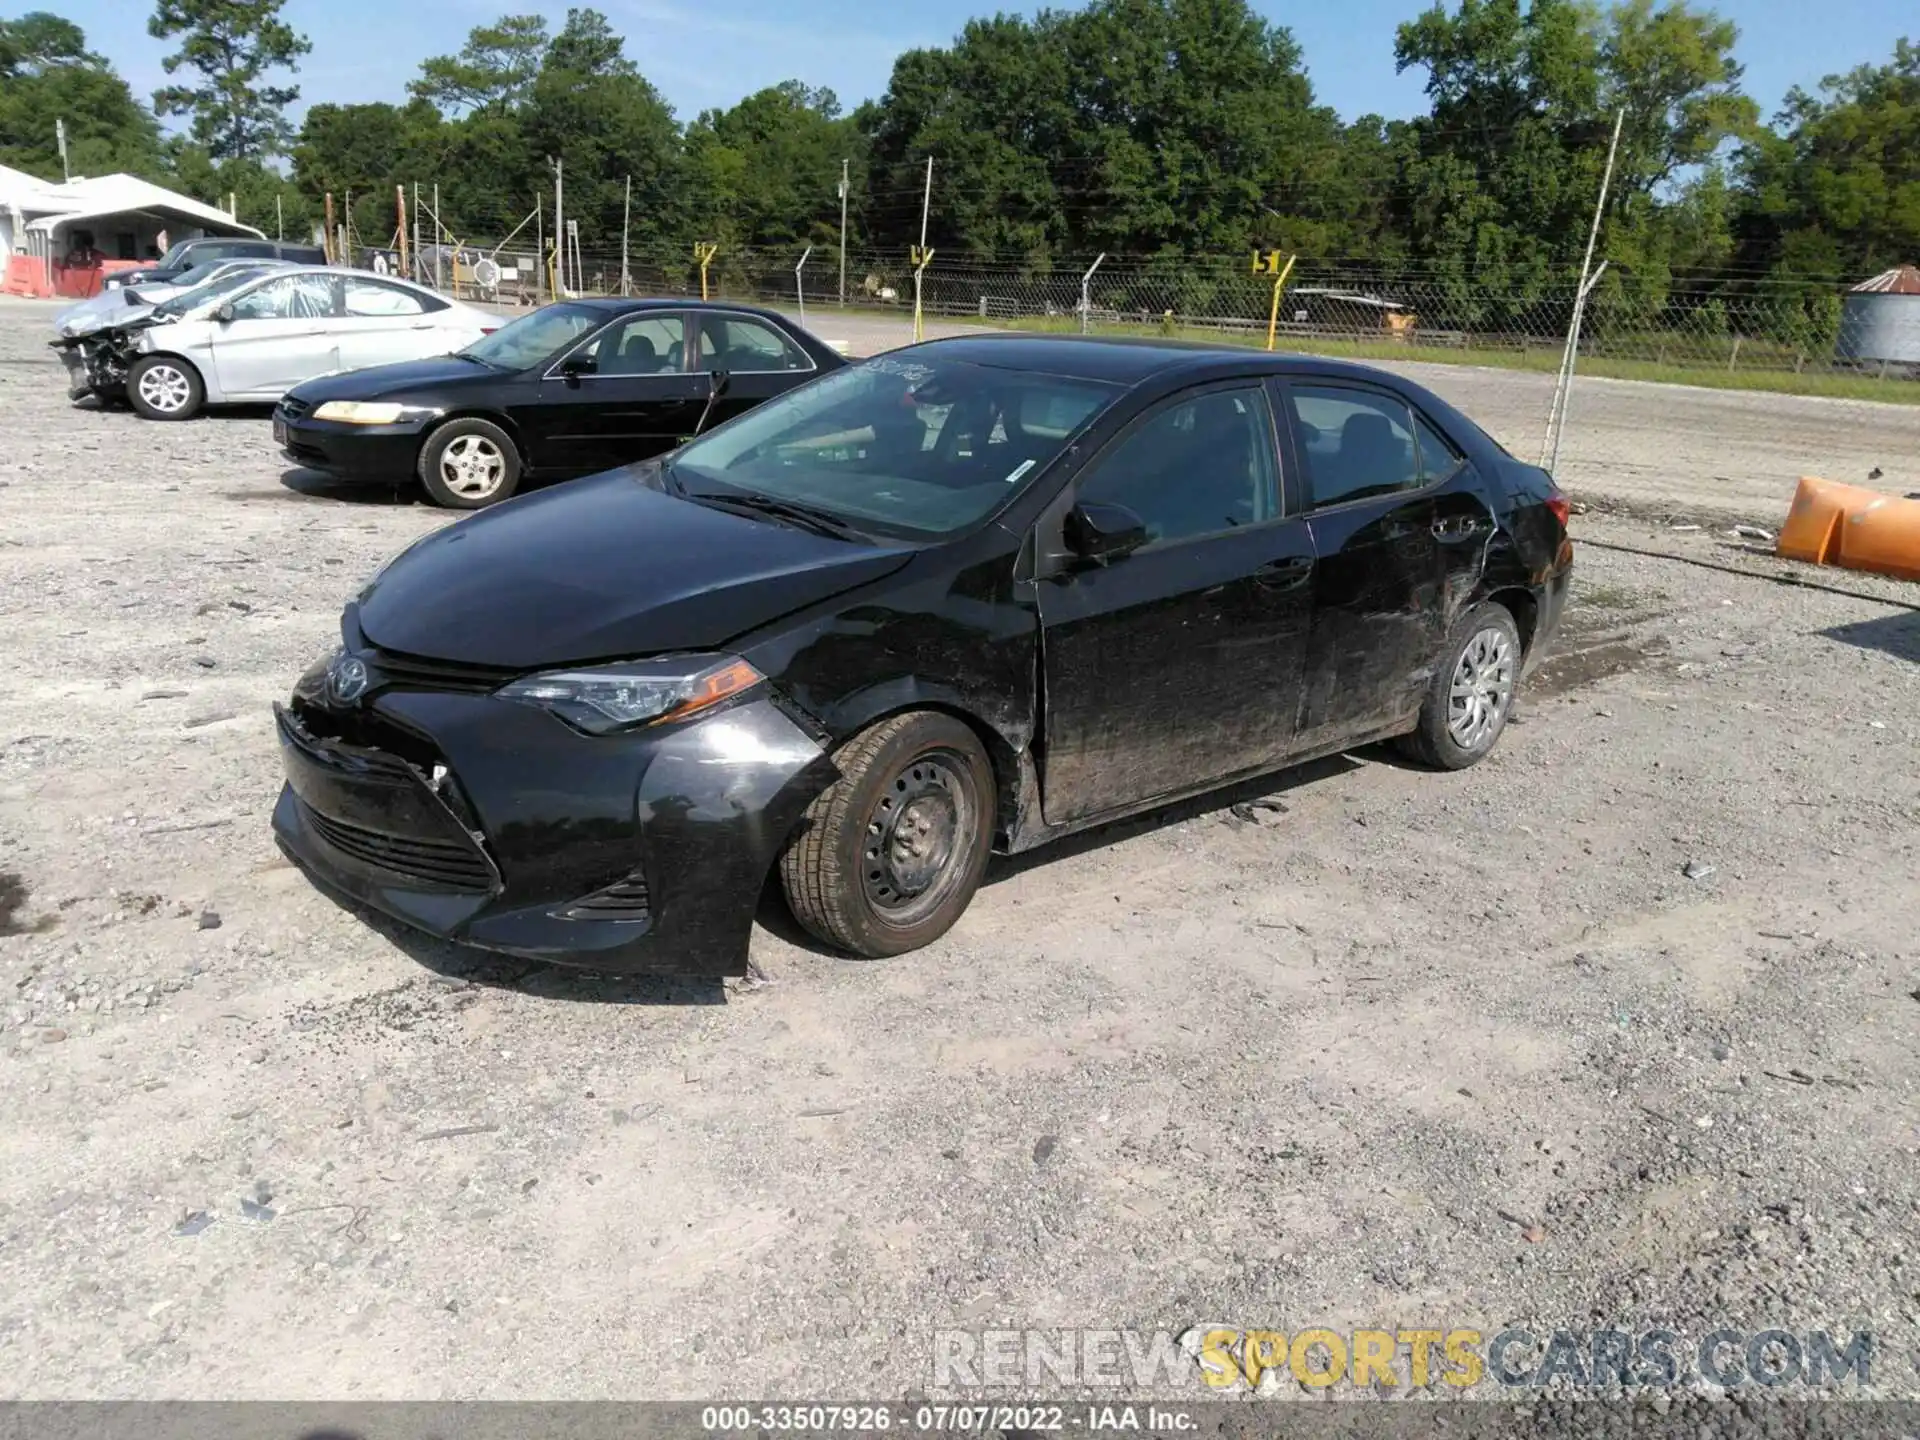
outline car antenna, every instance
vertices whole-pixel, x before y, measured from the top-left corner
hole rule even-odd
[[[727,387],[729,382],[729,373],[721,369],[715,369],[709,372],[710,383],[709,394],[701,416],[692,433],[696,436],[702,433],[707,422],[718,399]]]

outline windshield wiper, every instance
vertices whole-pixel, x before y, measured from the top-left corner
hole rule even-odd
[[[788,522],[828,537],[864,543],[869,537],[852,525],[827,512],[805,505],[755,492],[728,494],[705,492],[689,494],[682,489],[680,493],[693,501],[718,508],[763,515]]]
[[[458,358],[482,365],[488,368],[503,368],[464,351],[455,351],[451,353],[454,358]]]

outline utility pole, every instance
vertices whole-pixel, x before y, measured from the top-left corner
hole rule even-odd
[[[623,218],[620,281],[620,293],[624,298],[629,292],[628,246],[629,242],[631,198],[631,178],[630,173],[625,180],[625,197],[623,207]]]
[[[333,193],[329,191],[324,194],[324,214],[323,251],[329,264],[336,263],[334,249],[335,211]]]
[[[434,287],[436,291],[442,289],[441,260],[443,226],[440,214],[441,205],[437,181],[432,190],[434,245]]]
[[[411,226],[412,252],[411,263],[413,268],[409,272],[409,277],[417,283],[420,279],[420,268],[419,195],[417,182],[413,182],[413,201]]]
[[[1557,469],[1560,443],[1571,398],[1571,388],[1577,361],[1579,341],[1588,295],[1599,277],[1590,271],[1612,176],[1626,111],[1624,106],[1617,114],[1582,267],[1561,368],[1551,402],[1546,441],[1543,445],[1541,465],[1551,473]]]
[[[923,200],[923,213],[920,234],[920,248],[924,251],[926,247],[933,171],[933,157],[929,155],[927,162],[925,189]]]
[[[540,304],[546,304],[547,280],[544,235],[544,195],[536,195],[536,274],[535,279],[536,295]]]
[[[410,257],[408,227],[408,217],[405,188],[404,184],[396,184],[397,241],[400,249],[400,273],[404,276],[410,274]]]
[[[842,174],[839,185],[840,213],[839,255],[839,303],[843,309],[846,304],[847,219],[849,191],[849,161],[843,157]]]
[[[560,298],[560,292],[564,290],[564,250],[566,231],[564,219],[563,188],[563,160],[549,157],[554,174],[556,251],[560,260],[555,299]]]
[[[276,192],[276,241],[284,241],[284,225],[282,196]]]

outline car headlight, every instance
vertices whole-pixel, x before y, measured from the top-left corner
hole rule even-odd
[[[746,661],[730,656],[697,655],[542,673],[518,679],[496,692],[498,697],[543,708],[574,727],[593,736],[680,720],[741,694],[764,681],[760,673]]]
[[[365,425],[384,425],[429,418],[433,412],[428,409],[389,402],[330,401],[320,405],[313,415],[315,420]]]

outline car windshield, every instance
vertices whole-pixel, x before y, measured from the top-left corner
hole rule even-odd
[[[192,242],[182,241],[172,245],[156,263],[156,268],[174,268],[180,264]]]
[[[263,270],[249,268],[235,270],[219,276],[206,283],[172,297],[154,307],[154,315],[168,317],[180,317],[220,297],[227,295],[260,278]]]
[[[938,538],[967,528],[990,514],[1065,447],[1070,439],[1120,394],[1118,386],[929,357],[883,356],[843,369],[773,400],[688,445],[671,458],[672,479],[691,496],[746,493],[826,512],[861,529],[907,538]]]
[[[537,364],[600,324],[605,317],[600,311],[586,307],[561,304],[546,307],[514,320],[457,352],[501,369],[522,370]]]

